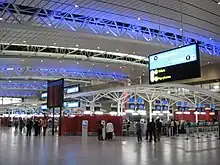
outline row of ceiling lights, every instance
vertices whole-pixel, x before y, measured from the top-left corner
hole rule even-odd
[[[79,45],[78,44],[75,45],[78,49]],[[98,45],[97,49],[100,50],[100,47]],[[28,41],[23,41],[23,43],[26,43]],[[116,49],[117,53],[119,50],[120,49]],[[53,44],[56,45],[55,41]],[[133,52],[134,55],[136,52]]]
[[[76,62],[78,66],[80,63],[79,61]],[[40,60],[41,63],[45,62],[43,61],[45,60]],[[124,67],[121,66],[118,68],[122,69]],[[108,68],[109,66],[107,63],[106,67]],[[24,59],[21,59],[22,62],[24,62]],[[60,60],[59,63],[62,63],[62,60]],[[134,69],[135,68],[131,68],[132,72]],[[95,66],[94,62],[92,65]],[[89,70],[88,70],[89,72],[91,71]],[[144,73],[144,70],[143,71]]]

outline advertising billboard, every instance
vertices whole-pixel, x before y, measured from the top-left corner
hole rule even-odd
[[[200,64],[199,48],[197,44],[192,44],[194,45],[189,45],[162,52],[155,54],[149,56],[149,84],[153,84],[167,82],[178,80],[182,80],[186,79],[195,78],[201,77]]]

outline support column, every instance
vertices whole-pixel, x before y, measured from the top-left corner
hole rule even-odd
[[[118,116],[120,114],[121,116],[121,104],[120,100],[118,100],[117,105],[117,110]]]
[[[196,119],[196,125],[198,122],[198,113],[200,113],[196,111],[195,117],[196,117],[195,121]]]
[[[94,107],[94,102],[90,102],[90,115],[94,114],[94,110],[95,112]]]
[[[152,120],[152,101],[149,101],[149,119],[151,123]]]

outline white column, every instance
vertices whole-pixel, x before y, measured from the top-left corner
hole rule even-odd
[[[198,122],[198,114],[197,110],[195,115],[196,119],[196,125]]]
[[[149,119],[151,123],[152,120],[152,101],[149,101]]]
[[[121,104],[120,100],[118,100],[117,105],[117,111],[118,115],[121,115]]]
[[[90,115],[94,114],[94,110],[95,112],[94,107],[94,102],[90,102]]]

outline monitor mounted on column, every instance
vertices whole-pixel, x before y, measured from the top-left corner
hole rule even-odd
[[[201,77],[200,60],[199,49],[198,44],[193,44],[181,47],[180,47],[166,51],[150,55],[149,56],[149,84],[154,84],[168,82],[179,80],[189,79],[193,78],[197,78]]]

